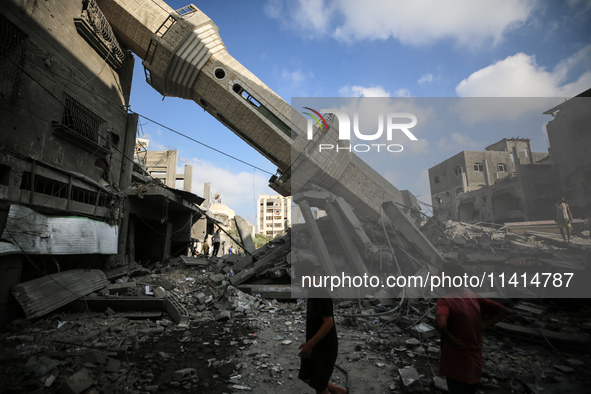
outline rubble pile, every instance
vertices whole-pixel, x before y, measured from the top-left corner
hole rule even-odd
[[[307,387],[296,379],[299,367],[298,348],[305,338],[305,300],[280,301],[262,296],[254,291],[255,283],[271,285],[286,282],[291,273],[289,252],[292,236],[288,234],[259,249],[252,255],[229,255],[211,259],[183,257],[145,267],[137,265],[105,271],[108,283],[105,287],[40,318],[15,320],[0,333],[0,392],[112,393],[181,392],[236,393],[249,391],[254,392],[302,393]],[[591,341],[591,304],[583,300],[515,299],[498,297],[511,313],[484,336],[484,373],[480,393],[535,392],[585,392],[591,385]],[[445,380],[438,376],[440,340],[434,329],[435,299],[425,298],[383,299],[368,296],[357,299],[335,300],[335,315],[340,347],[337,363],[348,375],[336,369],[333,376],[337,384],[345,385],[347,378],[356,391],[385,393],[422,392],[445,392]],[[447,260],[458,261],[469,269],[494,264],[522,265],[560,259],[561,263],[578,264],[585,258],[586,249],[533,234],[518,235],[492,228],[453,222],[439,223],[429,222],[422,229]],[[380,230],[365,223],[364,230],[376,245],[380,245]],[[376,249],[373,253],[385,256],[387,251]]]

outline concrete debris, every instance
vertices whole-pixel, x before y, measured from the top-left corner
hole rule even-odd
[[[148,269],[133,265],[108,277],[110,282],[79,301],[74,302],[39,319],[17,319],[0,334],[0,391],[34,391],[130,393],[173,391],[214,392],[272,392],[299,393],[307,389],[297,378],[299,366],[298,347],[304,340],[306,303],[302,300],[282,302],[272,295],[287,294],[290,271],[289,246],[291,240],[289,234],[258,249],[253,255],[207,259],[207,265],[188,265],[180,258]],[[591,327],[591,307],[582,300],[506,300],[501,300],[512,313],[484,335],[484,372],[481,389],[483,393],[536,391],[536,378],[531,366],[539,362],[538,386],[543,386],[545,393],[560,389],[565,392],[591,386],[591,355],[588,350]],[[337,362],[349,372],[354,386],[377,392],[445,392],[445,380],[437,375],[440,341],[434,330],[434,299],[406,299],[397,313],[388,313],[399,301],[366,297],[353,300],[335,300],[335,320],[338,328],[340,353]],[[530,258],[537,263],[559,253],[567,260],[580,254],[563,245],[559,248],[536,237],[505,233],[473,225],[446,223],[442,227],[425,231],[445,257],[453,256],[460,261],[487,264],[506,262],[528,266]],[[535,254],[526,257],[515,243],[534,245]],[[231,284],[233,278],[249,269],[244,282],[237,287]],[[450,235],[467,241],[462,249],[448,239]],[[344,375],[335,370],[334,378],[344,386]],[[490,256],[482,250],[483,241],[491,251]],[[154,295],[144,295],[146,286]],[[366,317],[345,317],[361,313]]]

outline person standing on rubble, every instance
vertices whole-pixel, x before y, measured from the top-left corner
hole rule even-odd
[[[220,229],[218,229],[213,236],[212,241],[213,249],[212,254],[212,258],[213,256],[217,257],[220,245]]]
[[[202,246],[202,254],[203,254],[208,257],[209,255],[209,246],[206,240],[204,240],[204,242]]]
[[[570,209],[569,205],[565,202],[565,198],[561,197],[558,201],[555,206],[556,212],[556,218],[555,220],[562,236],[564,241],[569,242],[571,238],[571,231],[573,218]],[[569,239],[566,238],[564,233],[565,228]]]
[[[448,394],[476,394],[482,372],[482,331],[500,321],[507,313],[507,309],[498,303],[480,296],[472,292],[452,287],[453,280],[446,283],[444,277],[463,277],[465,273],[460,265],[452,263],[445,263],[442,268],[441,279],[449,293],[444,296],[437,301],[435,327],[441,335],[441,352],[439,373],[447,378]]]

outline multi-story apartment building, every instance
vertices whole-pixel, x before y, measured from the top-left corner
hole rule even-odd
[[[271,239],[287,230],[291,225],[292,202],[291,197],[285,197],[278,195],[260,195],[257,204],[257,233],[264,235]]]

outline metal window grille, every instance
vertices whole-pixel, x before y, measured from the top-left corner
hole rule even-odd
[[[93,28],[98,37],[110,48],[114,56],[123,62],[125,58],[125,53],[119,44],[114,34],[108,21],[94,0],[86,0],[84,4],[83,15],[85,10],[88,21]]]
[[[62,120],[62,124],[83,137],[99,145],[102,145],[99,140],[106,122],[77,100],[67,94],[66,93],[65,102],[65,108]]]
[[[17,27],[2,15],[0,15],[0,99],[9,98],[12,102],[17,96],[18,92],[18,88],[22,79],[22,73],[21,68],[24,57],[26,42],[28,37]]]

